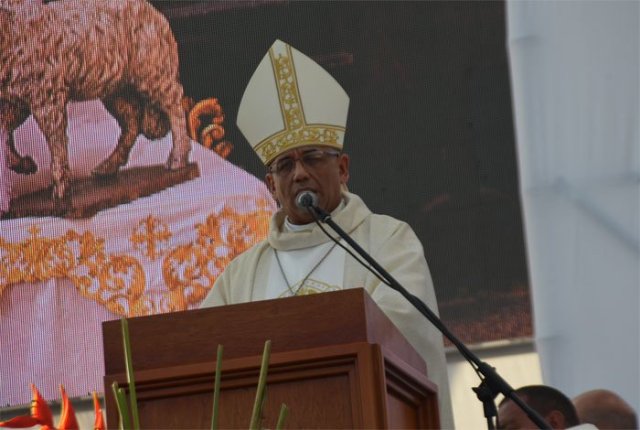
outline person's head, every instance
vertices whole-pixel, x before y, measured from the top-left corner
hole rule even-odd
[[[349,177],[349,157],[342,152],[346,127],[349,99],[345,91],[332,76],[310,58],[280,40],[276,40],[257,67],[247,86],[239,107],[237,125],[267,168],[266,182],[269,189],[291,222],[299,224],[313,221],[307,210],[296,207],[296,197],[303,191],[314,191],[318,197],[318,206],[327,211],[332,211],[340,202],[341,192]]]
[[[269,189],[291,221],[296,224],[312,223],[313,219],[306,209],[297,207],[296,198],[301,192],[309,190],[317,194],[319,207],[329,212],[336,208],[340,202],[342,185],[346,184],[349,177],[349,159],[347,155],[335,149],[318,146],[304,146],[287,151],[273,161],[269,166],[269,171],[265,178]]]
[[[544,420],[554,429],[565,429],[579,424],[578,418],[574,407],[570,399],[559,391],[551,387],[542,385],[533,385],[520,388],[514,391],[522,400],[526,404],[541,415]],[[519,407],[519,406],[509,399],[505,398],[499,405],[498,414],[498,428],[507,430],[526,429],[536,429],[537,427]]]
[[[599,389],[588,391],[572,399],[581,423],[589,423],[595,425],[599,430],[618,429],[638,429],[637,415],[633,408],[618,395],[608,390]]]

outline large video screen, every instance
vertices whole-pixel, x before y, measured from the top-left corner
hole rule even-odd
[[[47,400],[59,397],[58,384],[63,383],[71,397],[103,390],[102,321],[197,308],[229,260],[265,237],[276,205],[262,181],[266,170],[235,124],[239,102],[253,71],[274,40],[281,39],[315,60],[337,79],[351,98],[344,150],[351,156],[350,190],[361,196],[371,209],[407,221],[421,239],[434,281],[441,318],[462,339],[471,344],[532,336],[532,331],[505,40],[505,11],[503,2],[304,2],[292,1],[206,2],[130,1],[104,2],[61,0],[48,2],[0,0],[0,110],[1,118],[0,200],[0,405],[28,404],[33,382]]]

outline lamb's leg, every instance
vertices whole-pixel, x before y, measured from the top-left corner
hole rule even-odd
[[[43,100],[38,104],[38,108],[33,109],[33,116],[45,137],[51,154],[51,168],[53,184],[53,199],[57,201],[62,201],[68,194],[71,177],[68,156],[68,138],[66,134],[67,123],[66,108],[66,102],[63,96],[58,96],[48,100]]]
[[[10,197],[11,191],[11,184],[9,176],[9,168],[8,161],[5,156],[7,152],[7,148],[6,143],[8,139],[8,132],[4,127],[0,126],[0,215],[1,215],[9,210]]]
[[[185,113],[182,107],[181,100],[183,92],[181,86],[176,82],[174,88],[167,93],[174,95],[171,97],[167,97],[161,105],[168,115],[171,126],[172,138],[172,148],[167,163],[167,168],[173,170],[187,166],[189,154],[191,148],[190,140],[187,133]],[[172,101],[169,103],[166,101]]]
[[[142,114],[142,110],[138,101],[134,98],[119,95],[105,99],[103,102],[107,110],[112,114],[119,124],[121,131],[117,145],[113,152],[92,171],[92,174],[96,176],[107,176],[116,174],[120,167],[126,164],[131,150],[140,132],[140,119]]]
[[[19,106],[13,103],[2,101],[0,104],[0,117],[2,121],[1,127],[8,133],[7,144],[9,150],[7,154],[8,164],[11,170],[21,174],[31,174],[37,172],[37,166],[34,160],[28,156],[23,156],[16,150],[13,132],[27,119],[30,114],[30,109],[26,106]]]

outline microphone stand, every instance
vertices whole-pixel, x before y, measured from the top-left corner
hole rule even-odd
[[[389,286],[398,292],[407,300],[440,331],[443,335],[453,343],[462,355],[472,366],[481,379],[480,386],[472,388],[479,400],[483,403],[484,415],[487,420],[488,430],[495,429],[493,418],[497,416],[497,412],[494,400],[500,393],[515,403],[524,411],[531,421],[541,429],[552,429],[539,414],[520,399],[515,393],[513,388],[487,363],[482,361],[457,338],[428,306],[417,297],[411,294],[382,267],[339,226],[332,220],[330,214],[310,202],[305,202],[307,209],[317,222],[322,222],[328,225],[377,271],[387,281]]]

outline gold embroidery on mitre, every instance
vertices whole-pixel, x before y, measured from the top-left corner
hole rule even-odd
[[[301,101],[296,71],[293,62],[291,47],[286,44],[286,55],[281,53],[276,57],[273,48],[269,49],[269,53],[277,85],[280,108],[286,130],[293,130],[305,127],[307,125]]]
[[[332,126],[313,125],[315,126],[306,126],[300,129],[291,131],[287,130],[278,133],[264,140],[254,148],[255,151],[265,164],[268,164],[281,153],[287,150],[302,146],[311,145],[320,145],[332,147],[341,150],[342,146],[340,142],[340,138],[344,133],[344,128]]]
[[[297,76],[293,60],[291,47],[286,45],[286,54],[280,53],[276,56],[273,47],[268,51],[277,85],[280,109],[285,129],[268,137],[257,144],[254,149],[265,164],[269,164],[277,155],[285,151],[296,147],[308,145],[321,145],[334,147],[338,149],[342,149],[341,139],[345,131],[345,127],[322,124],[308,124],[301,101]]]

